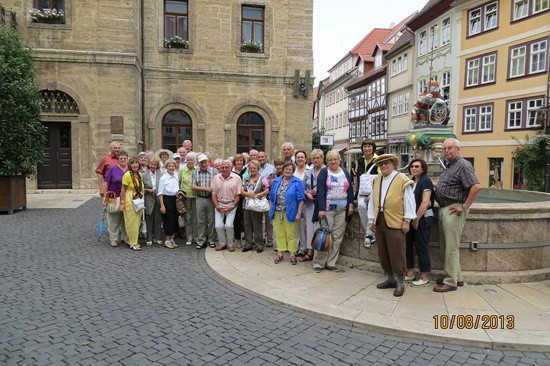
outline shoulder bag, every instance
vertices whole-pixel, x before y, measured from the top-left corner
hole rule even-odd
[[[120,206],[120,197],[116,197],[115,193],[111,191],[109,191],[105,193],[106,197],[107,197],[106,212],[111,214],[119,212]]]
[[[257,212],[268,212],[270,208],[270,206],[269,202],[265,196],[264,197],[258,198],[252,198],[246,197],[244,207],[244,209]],[[262,177],[260,176],[256,185],[254,189],[254,193],[256,191],[258,187],[261,182]]]
[[[360,181],[359,190],[358,194],[364,196],[369,195],[371,194],[373,189],[372,187],[372,183],[374,179],[377,175],[375,175],[371,174],[372,169],[377,167],[377,165],[373,163],[369,170],[364,173],[360,176]]]

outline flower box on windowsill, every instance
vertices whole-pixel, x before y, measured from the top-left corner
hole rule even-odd
[[[60,24],[64,24],[65,20],[64,11],[61,9],[32,9],[28,12],[33,23]]]
[[[164,39],[164,44],[165,48],[172,48],[187,49],[189,48],[189,44],[188,40],[184,40],[184,39],[178,36],[175,36],[169,39]]]
[[[251,41],[249,42],[242,42],[240,48],[241,52],[256,53],[262,53],[263,51],[263,44]]]

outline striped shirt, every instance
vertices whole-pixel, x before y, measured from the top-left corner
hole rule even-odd
[[[456,203],[464,203],[468,196],[471,187],[479,182],[475,174],[474,168],[469,161],[459,156],[452,161],[447,163],[447,168],[439,177],[438,183],[435,187],[436,200],[441,207],[444,207]]]
[[[211,167],[207,167],[206,171],[202,171],[200,168],[192,172],[191,184],[196,186],[203,187],[210,187],[212,182],[213,177],[218,173],[217,170]],[[206,191],[196,191],[196,195],[200,197],[206,198],[211,197],[211,193]]]

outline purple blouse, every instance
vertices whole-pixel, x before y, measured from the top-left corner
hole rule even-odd
[[[125,173],[117,164],[108,170],[104,178],[104,181],[107,182],[107,191],[113,191],[118,198],[121,194],[122,182],[122,178]]]

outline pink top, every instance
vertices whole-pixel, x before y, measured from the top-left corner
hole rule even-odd
[[[216,195],[219,202],[226,203],[233,202],[236,196],[241,195],[241,190],[242,182],[240,176],[232,172],[227,179],[223,178],[222,174],[217,174],[212,180],[211,186],[213,190],[212,194]]]

